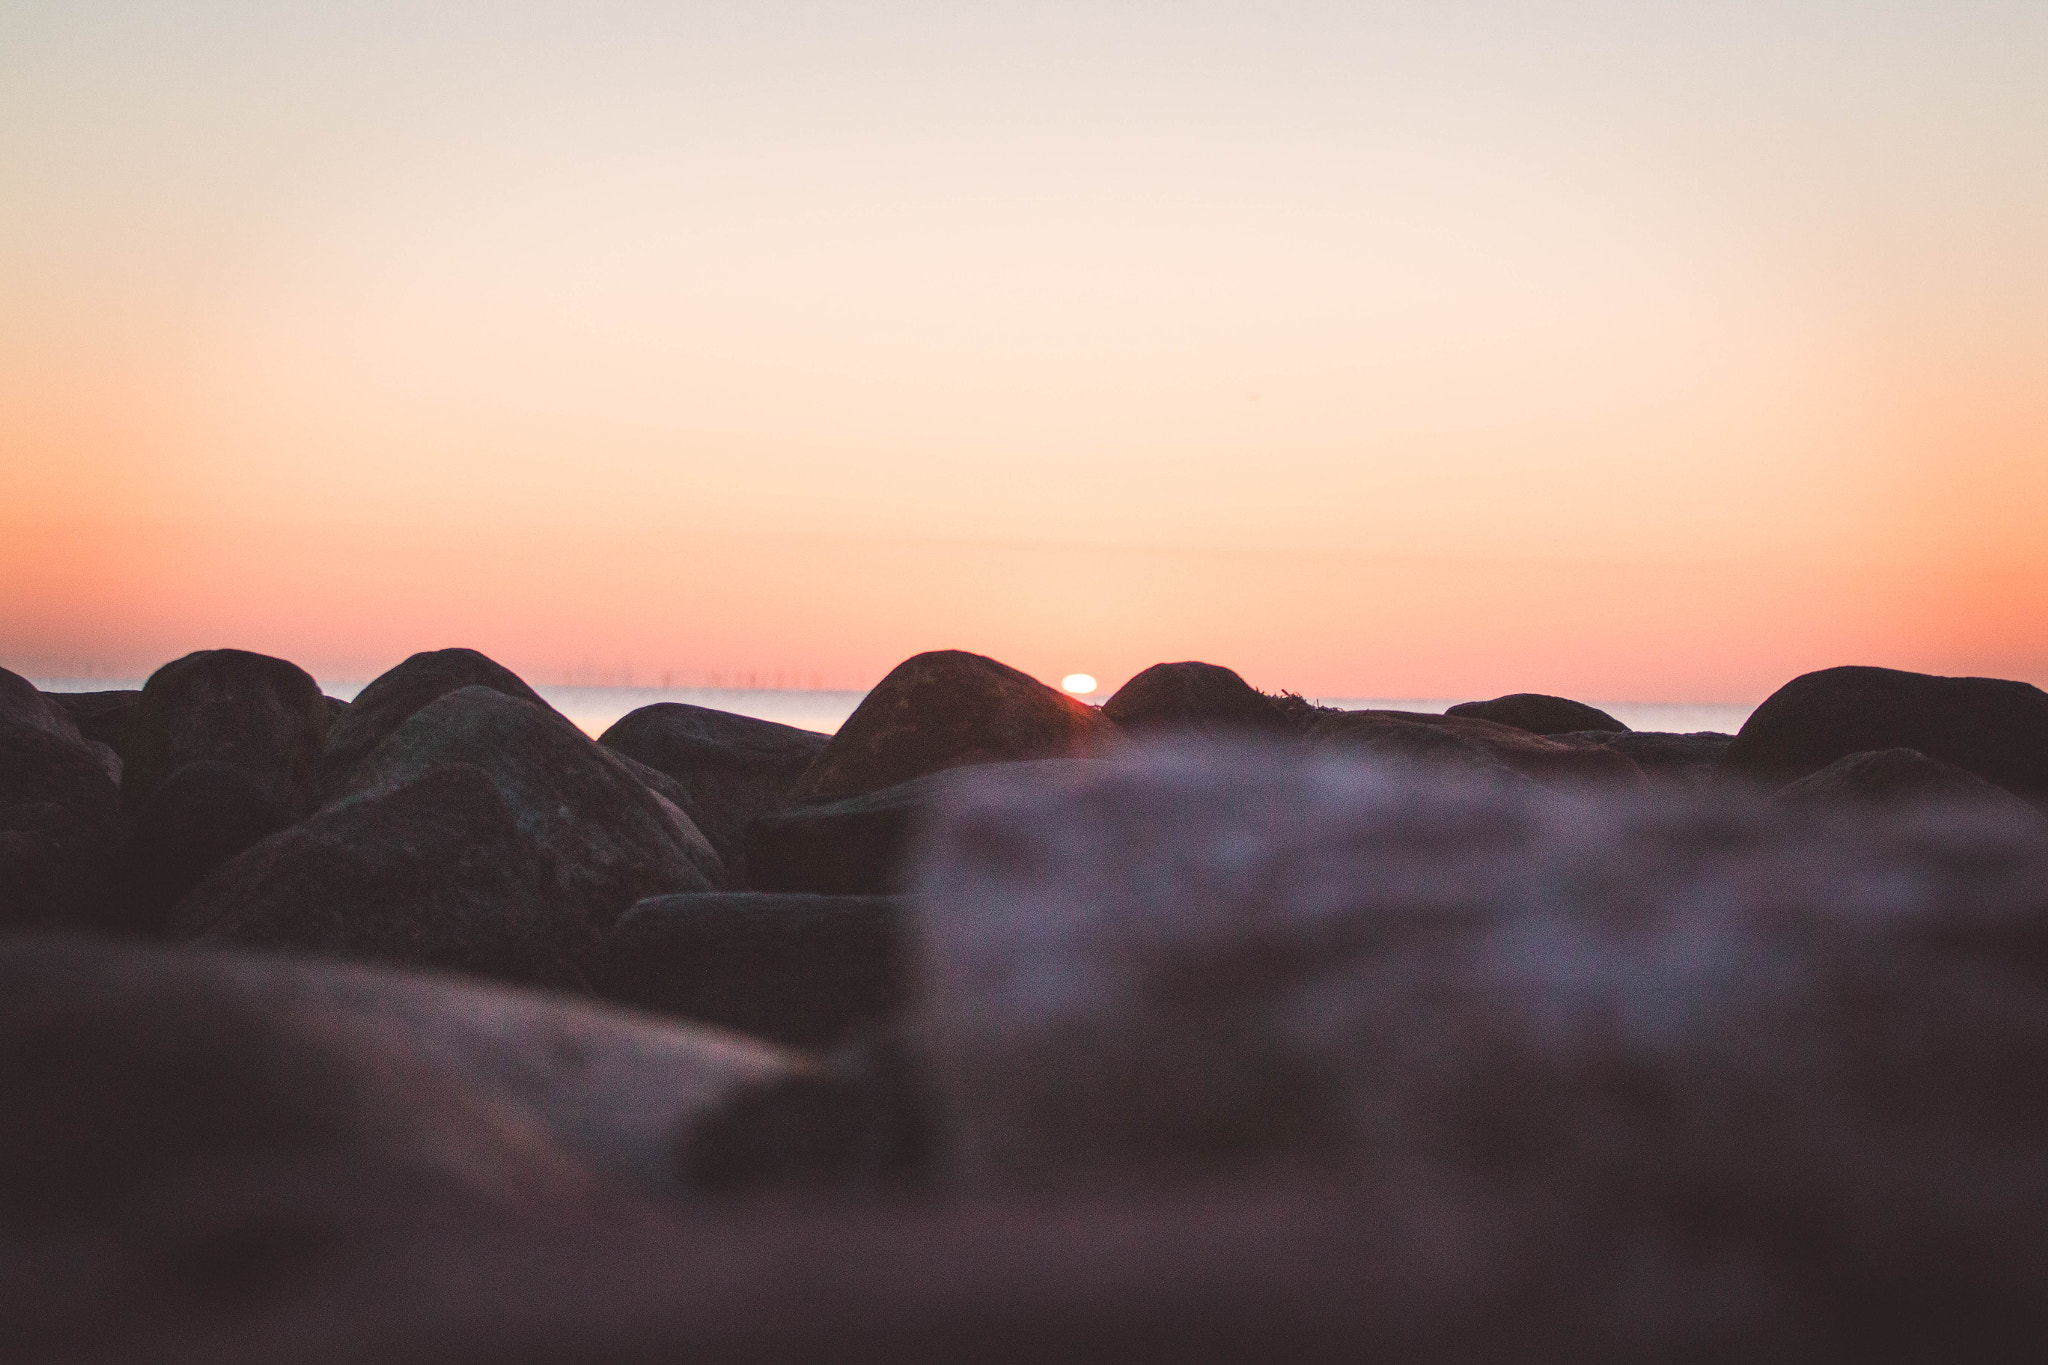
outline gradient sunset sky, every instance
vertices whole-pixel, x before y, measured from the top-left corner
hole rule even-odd
[[[186,650],[224,644],[286,655],[328,680],[368,678],[414,650],[466,643],[543,682],[571,675],[863,686],[918,649],[972,648],[1048,679],[1083,669],[1112,686],[1151,661],[1201,657],[1310,696],[1472,697],[1535,689],[1596,699],[1754,701],[1797,672],[1847,662],[2048,681],[2048,12],[2042,0],[1315,3],[532,3],[9,0],[0,23],[0,660],[23,673],[141,673]]]

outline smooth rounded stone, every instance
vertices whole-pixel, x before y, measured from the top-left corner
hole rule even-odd
[[[756,817],[783,806],[796,783],[829,742],[829,735],[683,703],[664,702],[642,707],[622,718],[600,736],[601,745],[668,775],[687,795],[679,802],[720,855],[735,886],[744,875],[746,826]]]
[[[792,804],[831,801],[892,786],[950,767],[1082,755],[1113,741],[1117,730],[1100,712],[994,659],[960,651],[921,653],[898,665],[870,692],[832,738],[790,794]]]
[[[1854,753],[1781,789],[1774,798],[1781,802],[1806,803],[1840,802],[1890,804],[1931,801],[1952,803],[2005,805],[2030,814],[2033,809],[2011,793],[1962,768],[1930,758],[1909,748]]]
[[[560,995],[423,973],[258,953],[194,949],[189,955],[207,960],[246,997],[294,1014],[318,1019],[350,1038],[365,1038],[407,1056],[546,1131],[553,1141],[601,1175],[645,1192],[677,1193],[674,1146],[695,1123],[740,1090],[805,1073],[809,1065],[781,1048],[754,1038]]]
[[[20,675],[0,667],[0,717],[46,730],[59,737],[82,742],[83,735],[67,710]]]
[[[896,897],[727,892],[652,897],[635,905],[610,934],[601,994],[620,1003],[727,1027],[787,1045],[819,1049],[881,1024],[899,1012],[909,995],[906,909]]]
[[[1588,731],[1549,737],[1562,742],[1604,748],[1628,757],[1649,780],[1695,789],[1711,782],[1718,772],[1721,760],[1733,736],[1717,732],[1672,733]]]
[[[134,931],[145,927],[121,876],[130,827],[119,791],[91,746],[73,732],[0,711],[0,928],[42,927]]]
[[[525,833],[558,859],[563,889],[593,926],[606,931],[636,901],[652,894],[721,889],[725,875],[720,859],[688,816],[611,751],[597,744],[558,713],[480,685],[453,691],[417,711],[353,768],[338,797],[414,778],[446,764],[467,764],[485,770],[501,788]]]
[[[534,985],[584,990],[612,918],[593,915],[588,884],[523,828],[518,807],[486,771],[470,765],[451,764],[332,803],[301,823],[261,840],[214,870],[175,905],[171,932],[205,942],[313,952],[409,967],[436,968]]]
[[[1951,678],[1857,665],[1804,674],[1779,689],[1753,712],[1728,748],[1722,764],[1725,773],[1775,790],[1851,754],[1903,747],[1970,771],[2040,806],[2048,807],[2048,693],[2023,682],[1982,678]]]
[[[1512,726],[1480,719],[1415,712],[1366,710],[1325,714],[1309,730],[1310,743],[1321,749],[1350,749],[1416,764],[1444,763],[1460,767],[1473,767],[1481,754],[1492,763],[1551,786],[1611,782],[1640,786],[1643,774],[1628,757],[1607,749],[1549,739]],[[1438,731],[1435,737],[1415,733],[1423,729]]]
[[[157,787],[136,815],[128,850],[128,875],[139,910],[160,925],[168,920],[172,907],[211,871],[261,839],[292,824],[291,816],[243,769],[214,759],[184,765]]]
[[[888,788],[839,800],[790,807],[759,818],[748,828],[748,858],[755,890],[839,896],[888,896],[907,889],[915,840],[925,816],[956,772],[964,769],[939,772]],[[999,765],[1026,782],[1053,775],[1093,759],[1041,759]]]
[[[1330,759],[1255,763],[1199,752],[1141,752],[1026,785],[993,768],[961,777],[933,816],[917,890],[915,1041],[938,1107],[942,1169],[962,1189],[1096,1187],[1321,1171],[1364,1188],[1414,1192],[1419,1227],[1532,1216],[1560,1255],[1587,1243],[1634,1248],[1646,1306],[1719,1301],[1737,1317],[1782,1302],[1816,1332],[1878,1285],[1913,1296],[1915,1314],[1977,1302],[2006,1317],[2048,1286],[2041,1230],[2048,1222],[2048,1052],[2048,839],[2036,817],[1924,807],[1893,813],[1793,810],[1738,792],[1710,800],[1653,792],[1546,793]]]
[[[1518,693],[1487,700],[1461,703],[1447,708],[1446,715],[1490,721],[1511,726],[1544,736],[1590,731],[1627,733],[1630,728],[1598,708],[1565,698],[1542,694]]]
[[[85,692],[56,692],[44,694],[49,701],[63,709],[86,739],[105,744],[119,754],[125,750],[130,725],[139,707],[141,692],[138,688]]]
[[[203,1196],[211,1186],[231,1195],[252,1178],[323,1176],[374,1182],[395,1172],[432,1176],[474,1193],[501,1199],[561,1197],[587,1189],[591,1177],[535,1121],[420,1060],[418,1042],[393,1028],[319,1008],[318,993],[283,986],[251,990],[233,958],[78,938],[19,936],[0,941],[0,1224],[10,1231],[132,1215],[165,1198]],[[306,978],[319,968],[286,967]]]
[[[545,710],[553,709],[514,673],[477,651],[465,647],[415,653],[367,684],[335,719],[319,762],[321,792],[330,798],[344,788],[354,767],[419,710],[448,694],[469,686],[482,686]]]
[[[1291,735],[1298,729],[1293,719],[1269,697],[1252,688],[1232,669],[1200,662],[1155,663],[1130,679],[1102,707],[1103,714],[1126,732],[1188,730],[1248,731]]]
[[[129,729],[121,787],[132,809],[140,809],[161,782],[190,761],[219,760],[244,769],[282,809],[297,817],[316,807],[316,764],[327,735],[330,713],[326,699],[309,673],[284,660],[231,648],[195,652],[161,667],[145,683]]]
[[[883,789],[836,800],[795,805],[757,818],[746,830],[746,856],[751,886],[759,891],[844,896],[884,896],[903,890],[912,836],[920,815],[932,802],[939,776],[935,774]]]

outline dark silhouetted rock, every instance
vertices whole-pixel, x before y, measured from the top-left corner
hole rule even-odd
[[[1656,1272],[1674,1293],[1709,1296],[1731,1268],[1767,1302],[1856,1283],[2048,1286],[2040,1232],[2048,1207],[2048,1089],[2032,1083],[2048,1066],[2048,834],[2033,811],[1922,806],[1844,816],[1755,799],[1596,789],[1563,794],[1322,757],[1308,762],[1197,752],[1137,751],[1024,784],[999,767],[959,775],[931,814],[915,896],[918,999],[913,1037],[939,1108],[943,1167],[964,1186],[1043,1187],[1316,1170],[1446,1198],[1446,1208],[1543,1209],[1605,1245],[1714,1246],[1712,1257]]]
[[[182,766],[154,790],[135,817],[128,858],[129,878],[139,911],[158,925],[167,921],[172,907],[212,870],[261,839],[293,823],[290,815],[246,770],[221,761],[205,760]]]
[[[1707,785],[1715,776],[1732,736],[1716,732],[1677,733],[1588,731],[1549,737],[1563,742],[1603,748],[1629,757],[1649,780],[1687,788]]]
[[[233,649],[199,651],[162,666],[146,683],[129,729],[122,786],[131,808],[141,809],[159,784],[187,763],[215,759],[243,769],[279,807],[297,817],[318,805],[315,786],[316,764],[327,734],[330,714],[326,699],[311,676],[285,660]]]
[[[882,896],[902,890],[915,821],[933,798],[936,774],[894,786],[837,800],[796,805],[757,818],[747,829],[746,843],[750,885],[756,890],[843,896]]]
[[[734,885],[744,878],[745,830],[754,818],[782,806],[799,778],[828,744],[828,735],[682,703],[658,703],[635,710],[611,726],[599,739],[603,745],[667,775],[682,788],[686,798],[678,801],[718,852]]]
[[[1415,712],[1367,710],[1324,714],[1310,729],[1310,738],[1316,746],[1351,748],[1423,765],[1434,761],[1470,767],[1474,749],[1498,764],[1537,781],[1551,785],[1596,782],[1642,783],[1642,773],[1629,758],[1604,748],[1552,740],[1516,727],[1479,719]],[[1436,738],[1413,733],[1424,728],[1441,732]]]
[[[647,783],[661,779],[591,740],[561,714],[480,685],[448,693],[413,715],[352,770],[339,795],[411,778],[447,764],[471,764],[489,771],[514,807],[522,828],[561,860],[565,889],[579,900],[590,922],[606,929],[638,899],[658,893],[720,889],[724,873],[717,855],[686,814]]]
[[[26,679],[6,669],[0,669],[0,717],[46,730],[62,738],[82,742],[83,736],[68,711],[52,697],[43,693]]]
[[[129,818],[101,756],[54,707],[45,710],[37,693],[32,704],[11,687],[0,701],[0,928],[41,927],[124,931],[145,928],[121,877],[129,831]]]
[[[2011,793],[1960,767],[1929,758],[1909,748],[1854,753],[1781,789],[1776,795],[1780,802],[1892,804],[1927,802],[2004,804],[2029,812],[2033,809]]]
[[[1776,790],[1853,753],[1903,748],[1961,767],[2040,806],[2048,806],[2048,692],[2021,682],[1981,678],[1948,678],[1873,667],[1839,667],[1804,675],[1783,686],[1754,711],[1726,751],[1723,771]]]
[[[124,755],[130,726],[139,706],[141,692],[137,688],[86,692],[55,692],[43,694],[67,713],[86,739],[108,745],[118,754]]]
[[[463,647],[416,653],[366,685],[335,719],[320,760],[320,780],[323,794],[330,797],[343,789],[356,765],[415,713],[444,696],[469,686],[482,686],[545,710],[553,709],[516,675],[477,651]]]
[[[540,1131],[369,1033],[347,1028],[281,993],[254,995],[201,955],[32,936],[0,942],[0,1226],[12,1231],[136,1215],[180,1194],[190,1201],[242,1195],[244,1179],[325,1177],[377,1181],[399,1172],[431,1176],[497,1201],[575,1194],[589,1178]]]
[[[1569,699],[1541,694],[1520,693],[1507,695],[1490,700],[1461,703],[1447,708],[1446,715],[1484,720],[1515,727],[1542,736],[1560,735],[1584,731],[1627,732],[1630,728],[1598,708]]]
[[[615,914],[594,919],[587,888],[522,826],[518,806],[483,768],[453,763],[334,802],[305,821],[258,842],[216,869],[176,905],[171,930],[207,942],[320,953],[400,966],[442,969],[536,985],[582,989]]]
[[[893,897],[750,893],[712,893],[654,897],[636,904],[609,936],[602,994],[621,1003],[719,1025],[792,1046],[820,1048],[882,1023],[901,1009],[908,994],[908,950],[904,906]]]
[[[838,800],[797,805],[758,818],[748,829],[747,843],[753,890],[838,896],[887,896],[905,890],[913,844],[922,818],[958,770],[945,770],[880,790]],[[1089,759],[1045,759],[996,765],[1015,771],[1024,782],[1036,774],[1054,774]]]
[[[682,1179],[691,1187],[715,1192],[899,1190],[925,1184],[933,1174],[938,1123],[918,1061],[897,1037],[883,1035],[841,1049],[814,1069],[771,1077],[730,1091],[727,1098],[690,1127],[677,1155]]]
[[[1298,730],[1294,720],[1269,697],[1253,689],[1234,670],[1205,663],[1188,661],[1152,665],[1129,680],[1102,707],[1103,714],[1127,732],[1195,729],[1289,734]]]
[[[960,651],[936,651],[917,655],[894,668],[866,697],[828,743],[789,796],[792,802],[830,801],[899,784],[924,775],[955,766],[1081,755],[1115,738],[1115,726],[1094,709],[990,658]]]

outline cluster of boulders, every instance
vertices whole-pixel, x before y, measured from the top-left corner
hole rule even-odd
[[[1840,667],[1794,679],[1732,735],[1638,733],[1583,702],[1524,693],[1428,713],[1324,709],[1203,662],[1154,665],[1095,708],[977,654],[929,652],[900,664],[832,736],[674,702],[640,708],[592,741],[510,671],[470,649],[412,656],[342,704],[286,660],[216,649],[168,663],[138,692],[47,694],[0,670],[0,1335],[27,1359],[668,1360],[1591,1358],[1952,1359],[2048,1338],[2048,694],[2022,683]]]

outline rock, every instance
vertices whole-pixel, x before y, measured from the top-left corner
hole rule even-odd
[[[466,1193],[506,1201],[575,1195],[590,1178],[534,1124],[420,1062],[409,1042],[387,1030],[380,1036],[313,1008],[289,990],[250,991],[204,955],[32,935],[0,942],[0,1226],[11,1231],[133,1216],[171,1199],[245,1198],[250,1181],[318,1176],[373,1182],[401,1173],[454,1185]]]
[[[1510,1231],[1506,1263],[1575,1287],[1565,1303],[1537,1293],[1544,1328],[1604,1341],[1603,1358],[1628,1359],[1645,1343],[1772,1341],[1792,1357],[1853,1359],[1939,1320],[1975,1335],[2041,1320],[2048,1191],[2048,1028],[2048,841],[2037,819],[1925,808],[1854,815],[1652,792],[1549,794],[1343,761],[1136,752],[1028,785],[995,768],[962,776],[933,817],[918,885],[916,1042],[937,1105],[942,1167],[956,1189],[1263,1188],[1319,1170],[1335,1186],[1385,1197],[1402,1227]]]
[[[466,687],[482,686],[549,712],[553,709],[516,675],[479,652],[465,647],[415,653],[365,686],[345,709],[337,712],[319,763],[321,792],[330,797],[344,789],[355,766],[418,711],[442,697]]]
[[[82,742],[82,735],[66,709],[40,691],[26,678],[0,667],[0,717],[45,730],[61,738]]]
[[[338,796],[412,778],[445,764],[471,764],[489,772],[512,804],[523,830],[559,855],[591,922],[606,930],[636,901],[648,895],[721,888],[725,876],[717,855],[685,813],[647,784],[663,778],[595,743],[559,713],[480,685],[453,691],[419,710],[352,769]]]
[[[522,826],[519,808],[487,771],[471,765],[453,763],[334,802],[299,824],[261,840],[214,870],[177,903],[170,926],[174,934],[207,943],[314,952],[398,966],[449,970],[525,984],[584,990],[613,919],[587,900],[591,888]]]
[[[1963,768],[2040,806],[2048,807],[2048,692],[2021,682],[1979,678],[1949,678],[1871,667],[1840,667],[1803,675],[1782,687],[1753,712],[1726,752],[1724,772],[1776,790],[1853,753],[1902,748]]]
[[[1313,745],[1322,748],[1351,748],[1417,763],[1445,762],[1471,768],[1480,754],[1501,766],[1548,785],[1606,782],[1641,785],[1642,775],[1631,760],[1607,749],[1548,739],[1515,727],[1475,718],[1438,715],[1430,713],[1368,710],[1325,714],[1308,732]],[[1436,737],[1414,733],[1423,727],[1441,732]]]
[[[1081,755],[1114,739],[1116,727],[1096,710],[989,658],[959,651],[921,653],[899,665],[873,689],[831,739],[789,796],[791,802],[814,803],[875,791],[947,768],[997,762]]]
[[[136,816],[128,852],[128,874],[139,911],[155,924],[167,923],[173,906],[215,868],[263,838],[292,824],[291,815],[244,769],[216,760],[201,760],[181,767],[155,789]]]
[[[35,708],[0,707],[0,928],[47,927],[126,932],[146,928],[120,877],[130,825],[118,791],[91,745]]]
[[[260,947],[294,947],[410,966],[446,968],[526,983],[582,989],[600,961],[603,938],[634,903],[648,895],[716,889],[717,858],[685,816],[559,715],[478,685],[448,694],[418,711],[352,770],[347,788],[311,819],[253,846],[219,868],[180,902],[175,927],[183,934]]]
[[[734,885],[744,884],[745,829],[752,820],[783,805],[799,778],[828,744],[828,735],[682,703],[657,703],[634,710],[610,727],[598,741],[608,748],[668,775],[686,794],[678,801],[717,851]]]
[[[1250,731],[1277,734],[1294,734],[1297,724],[1269,697],[1255,690],[1231,669],[1199,662],[1157,663],[1128,680],[1103,706],[1103,714],[1125,731],[1170,730]]]
[[[1444,714],[1490,721],[1515,727],[1543,736],[1560,735],[1581,731],[1628,732],[1630,728],[1598,708],[1569,699],[1541,694],[1517,693],[1483,701],[1466,702],[1449,707]]]
[[[48,700],[65,710],[86,740],[105,744],[118,754],[125,754],[129,728],[139,707],[141,691],[134,689],[72,693],[68,692],[45,693]]]
[[[1732,736],[1715,732],[1677,733],[1589,731],[1550,737],[1559,741],[1604,748],[1629,758],[1648,779],[1689,788],[1704,786],[1714,778]]]
[[[898,785],[837,800],[797,805],[756,818],[747,831],[746,855],[751,887],[761,891],[845,896],[884,896],[902,890],[914,824],[933,799],[938,775],[929,775]]]
[[[693,1188],[723,1193],[901,1191],[927,1183],[937,1143],[935,1120],[917,1063],[898,1039],[885,1034],[839,1050],[818,1067],[735,1087],[721,1104],[691,1125],[676,1155],[682,1180]]]
[[[906,908],[894,897],[750,893],[665,895],[640,901],[609,935],[602,995],[625,1004],[730,1028],[794,1047],[823,1048],[884,1023],[902,1008],[909,992]]]
[[[1842,802],[1892,804],[1928,801],[2006,805],[2029,814],[2033,809],[2005,790],[1957,766],[1929,758],[1909,748],[1854,753],[1779,790],[1775,799],[1781,802],[1808,803]]]
[[[327,701],[310,675],[287,661],[239,650],[219,649],[195,652],[161,667],[146,682],[130,727],[124,756],[123,791],[132,809],[141,809],[159,784],[188,762],[218,760],[242,768],[278,807],[298,817],[317,806],[315,771],[330,719]]]

